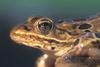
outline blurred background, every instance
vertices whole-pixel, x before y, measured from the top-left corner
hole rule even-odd
[[[28,17],[33,16],[44,16],[54,18],[56,19],[69,18],[69,19],[82,17],[83,18],[91,16],[93,16],[100,13],[100,0],[0,0],[0,67],[34,67],[34,64],[38,56],[40,56],[40,54],[43,54],[39,50],[24,46],[19,45],[15,43],[11,40],[9,36],[9,31],[10,33],[11,28],[17,24],[19,24],[24,23],[27,19]]]

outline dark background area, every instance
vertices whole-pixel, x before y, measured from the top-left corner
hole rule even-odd
[[[9,36],[9,31],[10,33],[11,28],[17,24],[20,24],[25,22],[29,16],[45,16],[57,19],[62,18],[60,19],[65,18],[70,18],[68,19],[83,17],[81,18],[92,16],[98,14],[100,11],[100,0],[0,0],[0,67],[34,67],[34,63],[36,60],[39,55],[40,57],[41,52],[39,50],[28,47],[22,45],[22,46],[17,44],[11,40]]]

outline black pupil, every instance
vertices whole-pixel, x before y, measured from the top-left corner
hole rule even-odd
[[[38,25],[40,26],[38,26],[40,31],[42,32],[40,33],[48,34],[48,33],[52,27],[52,24],[50,23],[45,22],[41,24]]]

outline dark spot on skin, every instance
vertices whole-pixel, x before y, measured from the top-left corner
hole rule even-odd
[[[100,41],[98,39],[97,41],[93,41],[93,43],[92,41],[93,47],[98,48],[100,49]]]
[[[100,32],[96,32],[95,35],[97,38],[100,38]]]
[[[88,29],[92,27],[90,24],[84,23],[85,24],[81,24],[79,27],[79,29],[82,29],[80,30],[84,29]]]
[[[79,44],[80,40],[81,39],[76,39],[74,43],[74,45],[75,45]]]

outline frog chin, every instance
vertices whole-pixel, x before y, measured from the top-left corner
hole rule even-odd
[[[70,51],[70,49],[69,47],[66,51],[66,47],[65,49],[57,50],[50,50],[39,47],[35,46],[37,47],[34,47],[40,50],[45,54],[49,55],[53,55],[57,57],[64,55],[69,49]]]

